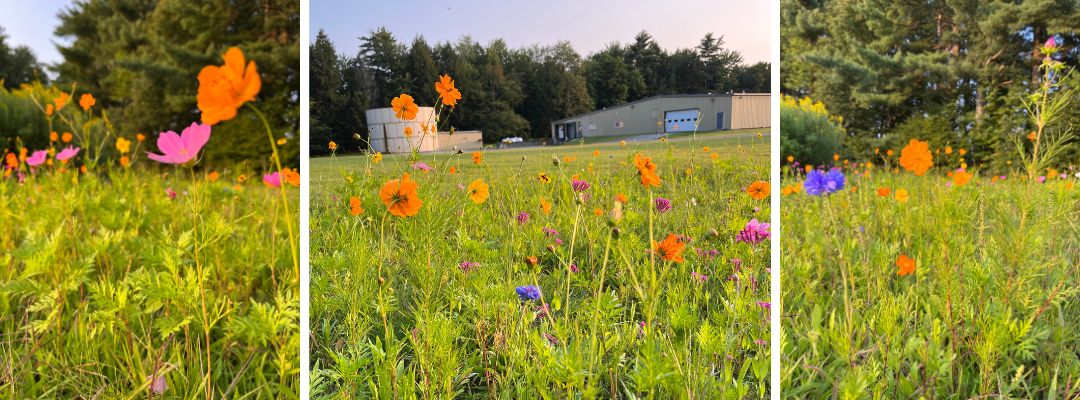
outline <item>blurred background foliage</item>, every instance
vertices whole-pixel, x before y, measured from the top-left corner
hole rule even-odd
[[[82,93],[92,93],[97,100],[96,106],[107,113],[118,134],[130,137],[137,133],[147,133],[152,144],[158,132],[181,129],[200,118],[196,104],[197,76],[203,66],[222,64],[221,56],[228,47],[237,46],[243,50],[247,59],[256,61],[262,80],[262,88],[255,104],[267,115],[275,136],[289,138],[282,151],[288,165],[297,165],[299,161],[299,0],[81,0],[62,10],[55,35],[67,42],[57,46],[64,60],[56,65],[41,65],[28,50],[8,49],[0,37],[0,74],[8,91],[0,92],[0,145],[11,147],[16,136],[26,144],[47,143],[48,133],[43,116],[28,100],[29,95],[17,89],[22,84],[37,81],[69,93],[75,87],[75,100]],[[217,125],[203,156],[209,164],[217,164],[247,161],[269,165],[269,154],[262,125],[251,111],[243,108],[238,117],[226,124]],[[8,59],[20,60],[18,67],[5,67]],[[54,78],[30,71],[52,70]]]
[[[973,164],[1002,170],[1018,157],[1010,135],[1023,135],[1032,130],[1019,100],[1040,83],[1041,46],[1053,35],[1062,50],[1055,57],[1074,68],[1080,59],[1080,0],[973,1],[963,0],[937,0],[913,2],[878,0],[781,0],[781,92],[798,98],[809,97],[824,103],[832,114],[843,117],[844,139],[842,157],[869,160],[876,148],[897,150],[910,136],[928,140],[935,148],[948,145],[968,149]],[[1080,123],[1080,109],[1073,108],[1050,133],[1057,134]],[[1080,160],[1080,142],[1075,141],[1053,163],[1066,165]],[[1080,84],[1075,74],[1067,79],[1066,87]]]

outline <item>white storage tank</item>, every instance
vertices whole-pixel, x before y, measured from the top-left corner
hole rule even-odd
[[[409,121],[403,121],[397,118],[392,108],[369,109],[365,113],[367,123],[369,143],[373,151],[385,153],[409,153],[414,148],[422,152],[429,152],[439,149],[438,135],[424,132],[420,124],[434,124],[435,109],[431,107],[419,107],[416,117]],[[411,137],[406,137],[404,133],[406,127],[411,128],[413,133]]]

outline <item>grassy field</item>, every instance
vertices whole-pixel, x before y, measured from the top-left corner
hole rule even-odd
[[[971,176],[937,170],[923,176],[879,166],[867,171],[864,165],[844,168],[848,180],[842,191],[820,197],[807,194],[803,174],[785,172],[782,202],[782,394],[789,398],[958,398],[1008,398],[1073,399],[1080,395],[1080,241],[1080,194],[1074,177],[1054,174],[1044,183],[1025,180],[1020,173],[1005,177]],[[805,185],[800,192],[788,193],[800,184]]]
[[[715,135],[705,135],[703,140],[548,147],[485,152],[476,164],[471,154],[421,154],[417,164],[406,155],[332,157],[312,160],[311,223],[312,391],[318,398],[759,398],[768,396],[769,340],[768,241],[754,245],[736,241],[737,234],[754,218],[768,222],[768,199],[752,199],[745,189],[757,180],[768,180],[768,138],[744,138],[740,146]],[[423,203],[415,217],[391,216],[379,195],[381,188],[407,171],[418,185],[417,196]],[[635,152],[653,159],[663,183],[649,192],[640,181],[633,159]],[[664,259],[674,248],[650,254],[650,241],[685,244],[681,263]],[[486,184],[491,197],[473,196],[477,179]],[[668,199],[669,205],[656,208],[654,198]]]
[[[0,231],[0,360],[0,398],[146,398],[155,395],[182,398],[204,398],[208,374],[215,398],[285,398],[297,396],[299,371],[298,286],[285,236],[285,223],[280,216],[278,191],[254,180],[238,184],[238,173],[221,173],[216,183],[182,169],[158,173],[147,170],[117,168],[100,174],[38,170],[21,184],[14,178],[0,180],[0,212],[5,228]],[[289,193],[295,205],[296,190]]]

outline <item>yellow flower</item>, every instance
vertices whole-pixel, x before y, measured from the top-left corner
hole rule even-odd
[[[372,162],[375,163],[381,163],[383,156],[381,153],[382,152],[377,152],[372,155]]]
[[[126,153],[130,151],[131,141],[126,139],[122,137],[118,137],[116,141],[115,146],[118,151],[122,153]]]
[[[329,141],[329,148],[332,152],[337,150],[337,146],[336,142],[332,141]]]
[[[899,202],[903,203],[908,201],[910,196],[909,197],[909,192],[905,189],[897,189],[895,192],[895,199]]]
[[[287,139],[285,138],[281,138],[277,140],[276,144],[279,145],[284,145],[287,143]]]
[[[477,204],[482,204],[489,198],[489,186],[481,179],[477,179],[468,185],[468,198]]]

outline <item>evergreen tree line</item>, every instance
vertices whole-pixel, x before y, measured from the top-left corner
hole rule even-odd
[[[223,65],[222,56],[227,48],[234,46],[241,48],[247,59],[256,61],[263,85],[255,103],[267,117],[275,136],[291,138],[281,151],[290,164],[298,164],[300,65],[299,34],[300,12],[299,0],[85,0],[74,3],[60,12],[55,35],[70,44],[58,46],[64,61],[50,67],[57,78],[50,84],[69,92],[74,84],[78,94],[91,92],[97,100],[96,109],[106,112],[116,134],[131,138],[137,133],[145,133],[153,139],[159,131],[178,131],[200,119],[196,99],[198,73],[206,65]],[[262,123],[245,107],[235,119],[215,126],[210,144],[204,150],[203,157],[214,163],[250,160],[268,166],[267,140]],[[46,79],[42,74],[10,73],[0,70],[7,78],[4,86],[13,87],[23,82]],[[22,63],[33,70],[36,61]],[[4,65],[4,56],[0,55],[0,69]],[[5,47],[0,39],[0,54]]]
[[[338,151],[358,151],[366,147],[351,138],[356,134],[366,141],[364,114],[366,109],[389,107],[391,99],[402,93],[409,93],[420,106],[433,106],[437,97],[434,84],[442,74],[450,74],[464,97],[450,116],[449,124],[458,130],[481,130],[485,142],[491,143],[506,137],[544,138],[549,136],[551,121],[656,95],[716,92],[768,92],[770,88],[770,64],[762,62],[746,66],[739,51],[724,48],[723,38],[708,33],[697,47],[667,52],[644,30],[629,44],[614,43],[596,53],[583,58],[566,40],[550,45],[511,49],[499,38],[484,46],[466,36],[455,42],[429,44],[421,35],[409,42],[398,40],[385,28],[378,28],[360,39],[356,54],[340,54],[324,31],[320,31],[310,48],[310,149],[312,154],[326,154],[331,140],[340,144],[358,143],[354,146],[342,146]]]
[[[842,116],[847,135],[844,146],[849,156],[865,159],[877,148],[901,149],[910,137],[929,139],[934,147],[952,146],[968,149],[975,163],[1007,170],[1018,154],[1010,135],[1022,135],[1032,130],[1019,100],[1040,82],[1041,47],[1052,35],[1063,50],[1056,57],[1073,67],[1080,66],[1080,0],[969,1],[965,0],[781,0],[781,19],[781,91],[791,96],[809,96],[824,103],[832,114]],[[1073,107],[1059,125],[1051,128],[1051,134],[1059,134],[1080,123],[1080,107]],[[1075,164],[1080,157],[1080,143],[1074,141],[1070,149],[1057,160],[1058,164]],[[1065,81],[1074,88],[1080,81],[1080,74],[1074,74]]]
[[[26,46],[11,47],[8,43],[8,37],[3,27],[0,27],[0,78],[3,82],[3,87],[9,89],[16,88],[23,84],[37,80],[47,83],[49,78],[45,73],[45,68],[37,59],[33,52]]]

